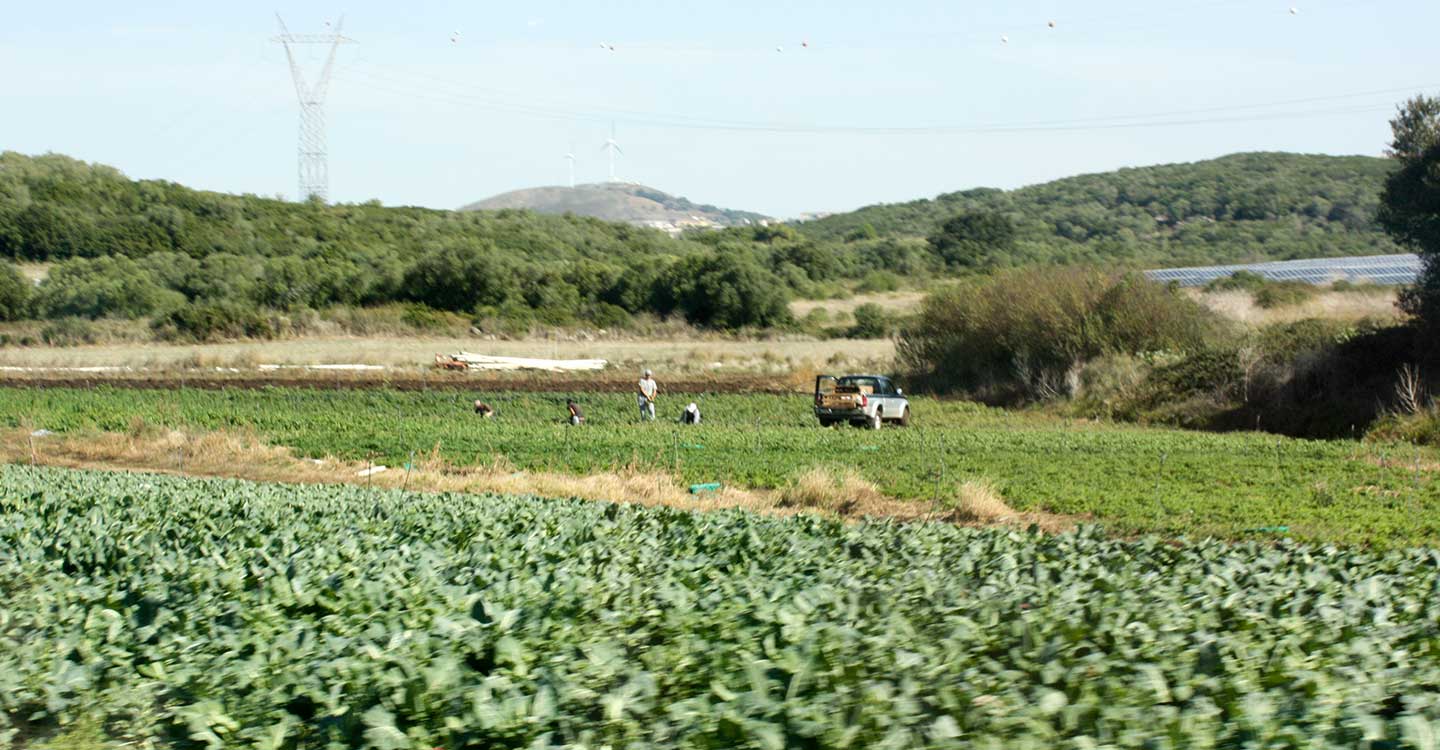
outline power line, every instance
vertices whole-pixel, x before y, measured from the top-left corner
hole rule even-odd
[[[1426,87],[1401,87],[1333,95],[1154,113],[1011,123],[988,123],[906,126],[858,126],[779,122],[734,121],[600,108],[584,110],[499,101],[454,90],[469,88],[462,84],[421,82],[381,71],[373,72],[356,70],[351,72],[367,80],[360,83],[381,91],[458,106],[466,106],[545,119],[594,122],[618,119],[631,125],[664,128],[740,132],[870,135],[928,135],[1051,132],[1160,128],[1289,119],[1384,111],[1394,106],[1392,102],[1359,104],[1322,108],[1314,107],[1275,112],[1252,112],[1254,110],[1341,101],[1413,91]],[[1224,116],[1193,117],[1194,115],[1228,115]]]

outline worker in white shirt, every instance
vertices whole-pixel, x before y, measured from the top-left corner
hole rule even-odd
[[[680,418],[681,424],[694,425],[700,424],[701,419],[700,411],[697,404],[692,402],[687,405]]]
[[[658,386],[650,369],[646,369],[638,385],[637,400],[640,412],[641,421],[647,420],[654,421],[656,418],[655,401],[658,390]]]

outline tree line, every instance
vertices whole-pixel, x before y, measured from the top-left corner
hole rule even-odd
[[[845,279],[859,279],[873,269],[872,251],[822,245],[785,226],[743,228],[675,238],[654,230],[574,216],[545,216],[523,211],[457,212],[368,204],[326,205],[199,191],[163,181],[132,181],[116,170],[55,155],[34,157],[0,154],[0,257],[14,262],[51,264],[43,283],[32,289],[9,264],[0,269],[0,318],[151,317],[168,315],[188,306],[204,306],[212,317],[261,308],[280,311],[407,303],[470,315],[562,325],[580,322],[619,326],[634,314],[678,315],[699,326],[735,328],[776,326],[789,322],[788,301],[793,295],[826,296],[840,293]],[[914,269],[939,266],[921,259]]]
[[[973,190],[909,204],[876,207],[797,226],[755,226],[669,236],[658,231],[574,216],[546,216],[523,211],[459,212],[368,204],[329,205],[199,191],[161,180],[133,181],[115,169],[56,155],[0,154],[0,318],[149,318],[203,335],[263,332],[259,312],[411,304],[483,319],[622,328],[634,315],[678,316],[698,326],[731,329],[786,326],[791,297],[825,298],[949,276],[983,275],[1008,266],[1090,264],[1126,267],[1396,251],[1377,221],[1386,160],[1251,153],[1192,165],[1140,169],[1080,177],[1016,191]],[[43,283],[31,286],[5,261],[49,264]]]
[[[1160,267],[1393,253],[1399,251],[1377,221],[1380,191],[1392,166],[1386,159],[1271,153],[1247,153],[1194,163],[1137,168],[1069,178],[1012,191],[978,189],[941,195],[932,200],[873,206],[803,224],[804,233],[819,240],[864,244],[882,239],[933,238],[940,226],[960,215],[1011,227],[1004,243],[966,254],[963,265],[993,268],[1055,262]]]

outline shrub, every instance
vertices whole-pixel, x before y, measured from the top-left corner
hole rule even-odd
[[[605,329],[622,329],[627,328],[633,323],[632,316],[624,308],[604,302],[595,302],[587,309],[585,316],[593,326]]]
[[[849,331],[850,337],[868,339],[883,338],[891,334],[893,323],[892,317],[882,308],[878,305],[873,303],[867,303],[859,306],[852,312],[856,323]]]
[[[266,318],[253,309],[233,303],[190,304],[170,311],[156,318],[151,325],[156,337],[163,340],[179,340],[201,342],[239,338],[273,338],[275,334],[274,328]]]
[[[93,323],[86,319],[75,317],[64,317],[46,324],[40,331],[40,338],[45,344],[58,347],[74,346],[97,343],[98,333]]]
[[[1386,414],[1376,421],[1366,434],[1366,439],[1387,442],[1407,442],[1417,445],[1440,446],[1440,407],[1433,403],[1426,408],[1413,414],[1397,413]]]
[[[93,319],[104,316],[135,318],[179,307],[185,303],[184,296],[159,284],[152,273],[130,258],[117,256],[90,259],[78,258],[62,262],[53,268],[37,292],[36,303],[43,315],[52,318],[80,316]]]
[[[0,321],[10,321],[24,319],[29,313],[32,286],[11,263],[0,262]]]
[[[1254,297],[1256,304],[1260,307],[1266,309],[1272,309],[1297,306],[1313,299],[1319,294],[1315,286],[1301,282],[1273,282],[1265,285],[1255,292]]]
[[[799,322],[798,327],[803,330],[810,331],[817,331],[830,322],[831,316],[828,310],[822,307],[817,307],[810,310]]]
[[[1263,276],[1247,270],[1239,270],[1228,276],[1215,279],[1209,282],[1203,289],[1208,292],[1229,291],[1245,291],[1254,292],[1265,286],[1268,282]]]
[[[900,286],[901,280],[899,276],[893,272],[881,270],[867,272],[856,288],[856,292],[863,293],[890,292],[898,290]]]
[[[974,268],[991,264],[995,257],[1006,255],[1014,249],[1016,241],[1016,229],[1012,220],[1005,214],[992,211],[970,210],[947,219],[929,240],[933,252],[952,268]]]
[[[424,332],[441,332],[468,327],[468,323],[464,317],[445,311],[439,311],[422,304],[411,304],[405,306],[401,315],[402,322],[414,330]]]
[[[732,330],[747,327],[769,327],[790,322],[786,284],[746,254],[735,252],[694,257],[674,268],[671,278],[677,307],[689,322],[695,325]]]
[[[918,380],[941,390],[956,390],[983,398],[1006,399],[1053,396],[1071,390],[1070,375],[1077,365],[1104,354],[1199,350],[1223,328],[1216,315],[1183,295],[1137,276],[1117,276],[1092,269],[1050,267],[1019,269],[965,282],[928,297],[918,318],[903,330],[898,345],[899,362]]]

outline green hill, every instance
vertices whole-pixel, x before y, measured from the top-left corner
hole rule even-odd
[[[797,225],[804,234],[817,240],[858,241],[868,238],[927,237],[946,219],[965,211],[999,212],[1009,216],[1017,228],[1017,244],[1010,257],[995,259],[1000,266],[1040,261],[1091,262],[1121,261],[1153,265],[1182,265],[1399,252],[1374,221],[1381,185],[1392,164],[1387,159],[1359,156],[1346,157],[1276,153],[1244,153],[1202,162],[1136,168],[1074,177],[1010,191],[983,188],[945,194],[930,200],[872,206]]]
[[[225,330],[264,330],[253,318],[256,310],[294,311],[408,302],[478,316],[561,324],[582,320],[605,326],[619,325],[632,313],[683,313],[695,323],[710,325],[715,309],[696,307],[677,286],[714,265],[711,245],[670,237],[663,232],[577,216],[552,216],[517,210],[462,212],[365,204],[290,203],[254,196],[198,191],[168,181],[133,181],[114,168],[55,155],[32,156],[0,152],[0,318],[182,317],[181,326],[212,329],[217,319]],[[41,285],[30,290],[3,260],[54,263]],[[762,266],[769,259],[762,255],[746,261],[760,266],[757,284],[783,285]],[[728,324],[760,323],[751,315],[727,317]]]
[[[1151,266],[1392,252],[1396,249],[1375,225],[1377,194],[1388,163],[1373,158],[1248,154],[1206,162],[1087,175],[1014,191],[972,190],[905,204],[872,207],[798,226],[741,226],[669,236],[665,232],[591,218],[514,209],[453,211],[365,204],[325,205],[201,191],[164,181],[134,181],[112,168],[54,155],[34,157],[0,152],[0,260],[53,264],[42,284],[31,286],[0,261],[0,319],[86,317],[150,318],[183,331],[266,331],[257,315],[347,306],[420,305],[484,320],[538,321],[551,326],[586,321],[607,328],[625,324],[631,314],[681,315],[694,324],[732,328],[785,323],[785,298],[841,296],[851,289],[890,290],[903,283],[1009,265],[1077,262]],[[966,211],[981,214],[971,227],[989,234],[963,238],[962,263],[949,243],[934,248],[925,241],[943,221]],[[705,208],[633,187],[625,195],[683,208]]]

